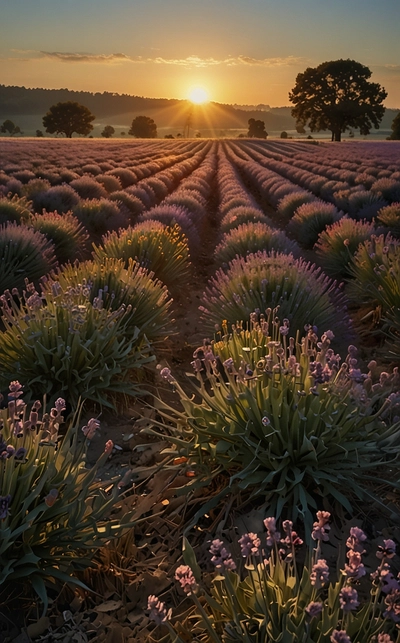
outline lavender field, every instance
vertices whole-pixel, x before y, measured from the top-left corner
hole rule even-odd
[[[379,643],[400,642],[400,587],[394,555],[399,534],[400,360],[400,142],[348,142],[340,144],[252,139],[110,140],[0,140],[0,390],[3,395],[1,412],[0,587],[8,604],[0,621],[3,641],[139,641]]]

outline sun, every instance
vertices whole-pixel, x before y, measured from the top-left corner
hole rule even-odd
[[[209,100],[208,92],[202,87],[196,86],[198,87],[193,87],[189,92],[188,97],[191,102],[197,104],[202,104],[208,102]]]

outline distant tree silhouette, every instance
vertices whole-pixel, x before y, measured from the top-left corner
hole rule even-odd
[[[389,140],[400,140],[400,111],[394,119],[392,123],[391,130],[392,128],[392,133],[388,139]]]
[[[3,133],[8,134],[11,136],[13,136],[17,134],[22,134],[20,127],[15,125],[14,122],[9,119],[6,119],[0,127],[0,132]]]
[[[114,127],[110,125],[106,125],[101,133],[101,136],[107,138],[111,138],[115,132],[115,131]]]
[[[38,129],[36,131],[36,137],[43,137],[44,135],[42,130]]]
[[[74,132],[81,135],[86,136],[93,130],[92,122],[95,118],[88,108],[73,101],[60,102],[52,106],[43,118],[43,125],[48,133],[53,134],[65,134],[66,138],[71,138]]]
[[[265,129],[265,122],[261,120],[257,120],[251,117],[248,121],[248,130],[247,137],[253,138],[259,138],[266,139],[268,135]]]
[[[280,135],[280,138],[283,139],[287,139],[288,137],[288,135],[286,131],[282,131]]]
[[[296,128],[297,133],[301,134],[305,134],[306,132],[306,131],[303,125],[297,123]]]
[[[128,132],[129,135],[133,135],[137,138],[157,138],[157,128],[156,124],[152,118],[145,116],[137,116],[132,122],[131,128]]]
[[[332,141],[340,141],[342,133],[351,128],[359,129],[361,134],[365,135],[369,134],[372,127],[378,128],[385,111],[382,104],[388,93],[377,83],[371,83],[368,79],[372,76],[369,68],[353,60],[345,60],[341,59],[322,63],[317,68],[307,68],[304,73],[298,74],[295,86],[289,94],[289,99],[295,106],[292,110],[292,115],[299,125],[308,125],[312,132],[324,130],[332,131]]]
[[[175,137],[171,134],[167,134],[163,137],[166,139],[174,139]]]

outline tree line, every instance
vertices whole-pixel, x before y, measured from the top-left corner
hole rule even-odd
[[[340,142],[343,133],[358,129],[362,135],[368,135],[373,127],[378,129],[385,111],[383,103],[387,96],[386,90],[378,84],[370,81],[371,73],[368,67],[349,59],[324,62],[315,68],[308,68],[297,76],[295,86],[289,94],[289,98],[293,105],[292,114],[296,121],[297,132],[304,132],[307,125],[312,133],[324,130],[331,131],[333,141]],[[88,107],[73,101],[61,101],[49,108],[43,119],[43,126],[49,134],[62,134],[71,139],[73,132],[87,137],[93,129],[94,116]],[[132,122],[128,134],[140,138],[157,138],[157,124],[148,116],[137,116]],[[265,129],[265,122],[259,119],[249,118],[247,136],[266,139],[268,135]],[[21,133],[21,129],[8,119],[0,127],[0,132],[12,135]],[[393,119],[391,139],[400,140],[400,113]],[[112,137],[116,130],[108,124],[100,134],[106,138]],[[282,131],[281,138],[287,138],[287,133]],[[42,135],[41,131],[37,129],[37,136]]]

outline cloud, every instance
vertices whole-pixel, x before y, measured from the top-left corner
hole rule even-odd
[[[160,56],[151,57],[137,56],[130,56],[124,53],[102,54],[79,53],[69,52],[58,52],[23,50],[18,50],[14,49],[13,52],[19,56],[7,60],[24,61],[35,60],[44,58],[66,63],[104,64],[106,65],[120,63],[170,65],[175,66],[203,68],[217,66],[255,66],[268,67],[291,66],[304,64],[305,59],[293,56],[282,57],[260,58],[262,59],[242,55],[219,58],[207,57],[203,58],[195,55],[191,55],[184,58],[167,58]]]
[[[91,54],[52,52],[41,51],[40,54],[44,57],[68,63],[72,62],[75,63],[103,63],[108,64],[116,62],[124,62],[133,60],[128,56],[122,53],[106,54]]]

